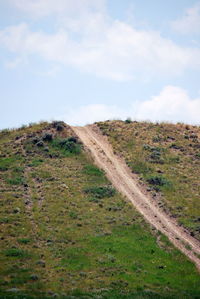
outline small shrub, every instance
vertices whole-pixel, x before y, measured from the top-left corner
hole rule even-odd
[[[73,136],[71,137],[70,138],[69,136],[68,141],[71,142],[77,143],[78,141],[77,137]]]
[[[142,172],[142,174],[149,173],[151,170],[150,166],[149,168],[147,164],[141,161],[134,161],[133,165],[131,165],[132,171],[137,174],[141,174]]]
[[[83,170],[83,174],[84,173],[88,175],[99,176],[103,176],[104,174],[104,172],[95,166],[91,164],[92,165],[88,165],[84,166]]]
[[[70,138],[63,139],[59,139],[53,140],[53,146],[64,151],[65,152],[67,152],[75,154],[79,154],[81,151],[81,146],[78,142],[77,144],[77,138],[75,137],[68,137]]]
[[[188,130],[190,130],[190,126],[189,125],[185,125],[185,129]]]
[[[154,136],[152,139],[152,141],[156,143],[157,142],[163,141],[162,140],[162,138],[161,137],[157,135],[158,136]]]
[[[153,163],[164,164],[164,162],[165,162],[163,158],[161,158],[161,153],[159,151],[155,151],[150,155],[150,159],[152,159],[148,162]]]
[[[36,145],[36,146],[41,147],[45,146],[44,145],[44,142],[41,140],[37,142]]]
[[[93,197],[89,197],[85,199],[90,202],[99,203],[100,202],[99,198]]]
[[[42,139],[45,141],[49,141],[47,142],[52,141],[53,137],[54,136],[50,133],[47,133],[47,132],[43,134]]]
[[[0,134],[4,136],[7,135],[8,135],[12,132],[11,131],[9,128],[5,128],[5,129],[0,130]]]
[[[143,147],[144,150],[151,150],[151,146],[147,144],[144,144]]]
[[[83,191],[86,193],[89,193],[96,197],[97,198],[101,198],[99,199],[106,197],[110,197],[114,196],[116,192],[115,189],[110,186],[104,186],[100,187],[93,187],[87,188]]]
[[[125,122],[127,124],[133,123],[132,122],[132,121],[130,117],[126,119]]]
[[[42,163],[43,163],[44,160],[40,159],[33,159],[31,163],[30,162],[29,166],[36,167],[40,165]]]
[[[9,169],[12,165],[15,159],[11,157],[12,158],[1,158],[0,161],[0,171],[5,171]]]
[[[75,211],[71,211],[69,214],[69,216],[73,219],[77,219],[78,217],[78,215]]]
[[[151,159],[155,160],[159,160],[161,156],[161,155],[160,151],[153,151],[153,152],[150,156]]]
[[[22,258],[30,256],[29,255],[27,252],[21,249],[15,248],[11,248],[6,250],[5,250],[4,254],[6,255],[4,256],[11,257],[18,257]]]
[[[33,122],[31,122],[28,124],[29,128],[30,128],[37,125],[37,123]]]
[[[65,126],[64,122],[62,121],[54,121],[52,124],[54,128],[58,131],[63,131]]]
[[[175,143],[172,143],[169,148],[178,149],[179,150],[183,149],[183,147]]]
[[[24,171],[24,166],[16,165],[18,166],[13,166],[12,169],[13,173],[16,174],[23,173]]]
[[[33,137],[31,141],[33,142],[31,143],[37,144],[40,140],[38,136],[34,136],[36,137]]]
[[[147,178],[147,182],[152,185],[159,186],[170,186],[171,184],[171,182],[167,180],[167,179],[162,176],[149,176],[151,177]]]
[[[30,243],[31,240],[27,238],[23,238],[25,239],[20,239],[16,240],[18,241],[18,243],[22,244],[26,244]]]
[[[200,159],[200,152],[196,154],[195,157],[199,159]]]
[[[149,162],[152,163],[157,163],[162,164],[164,163],[164,159],[162,158],[161,157],[161,151],[163,151],[163,148],[157,147],[153,147],[147,144],[144,144],[143,147],[144,150],[147,150],[151,152],[150,158]],[[147,160],[148,162],[148,159]]]
[[[20,128],[19,129],[19,130],[23,130],[23,129],[27,128],[27,125],[23,124],[22,124]]]
[[[11,185],[20,185],[24,184],[24,178],[19,176],[18,177],[14,177],[7,179],[6,180],[7,183]]]

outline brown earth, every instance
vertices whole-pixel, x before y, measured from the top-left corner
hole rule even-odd
[[[90,125],[83,127],[74,127],[72,128],[81,140],[87,150],[89,151],[98,167],[104,170],[108,178],[117,190],[128,198],[139,212],[143,215],[147,222],[149,223],[169,238],[172,243],[193,262],[194,262],[200,271],[200,242],[194,238],[184,229],[178,225],[174,219],[159,208],[155,201],[148,195],[145,192],[138,183],[137,178],[131,171],[126,164],[123,159],[114,154],[112,148],[107,139],[101,132],[96,125]]]

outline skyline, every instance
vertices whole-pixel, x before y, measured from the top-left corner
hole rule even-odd
[[[144,1],[137,1],[127,0],[123,1],[105,0],[47,0],[2,0],[0,4],[0,70],[1,92],[1,115],[0,128],[14,127],[42,120],[62,120],[72,125],[82,125],[100,120],[130,117],[137,120],[184,122],[194,124],[200,124],[200,8],[200,1],[169,1],[165,4],[162,0]]]

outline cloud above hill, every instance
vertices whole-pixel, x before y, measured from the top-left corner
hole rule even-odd
[[[46,61],[56,63],[64,67],[72,66],[81,72],[85,72],[113,80],[123,81],[136,79],[146,80],[150,80],[158,76],[177,76],[189,69],[200,69],[200,48],[184,47],[179,45],[171,40],[164,37],[157,31],[149,30],[140,30],[135,28],[128,23],[111,18],[106,11],[105,1],[80,0],[68,1],[60,0],[56,1],[50,0],[25,0],[13,0],[13,2],[19,10],[36,18],[44,18],[49,15],[55,17],[55,29],[51,34],[41,30],[37,31],[32,29],[30,24],[26,22],[16,25],[6,27],[0,31],[0,45],[16,55],[18,61],[22,61],[24,57],[30,61],[33,54],[41,57]]]
[[[179,87],[173,86],[166,86],[160,93],[158,96],[154,96],[149,100],[140,103],[136,110],[135,117],[138,119],[148,119],[154,121],[184,122],[193,124],[200,124],[200,113],[199,115],[200,107],[200,97],[195,99],[191,99],[185,90]]]
[[[62,119],[68,123],[74,125],[84,125],[88,123],[92,123],[98,121],[110,119],[121,119],[123,120],[130,116],[134,120],[144,120],[156,122],[168,121],[169,122],[183,122],[193,124],[200,124],[200,117],[199,113],[200,109],[200,97],[195,99],[190,98],[186,91],[180,87],[174,86],[165,86],[159,95],[151,97],[149,100],[143,101],[136,101],[131,104],[126,110],[120,107],[109,105],[99,104],[82,106],[76,109],[70,111],[65,115],[61,116]]]

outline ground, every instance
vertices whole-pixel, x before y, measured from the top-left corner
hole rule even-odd
[[[4,131],[0,132],[0,162],[1,180],[0,207],[1,211],[0,224],[1,251],[0,256],[0,279],[1,298],[62,297],[71,296],[89,298],[171,298],[198,298],[200,291],[199,275],[194,265],[183,255],[170,244],[167,238],[148,225],[127,200],[114,190],[104,173],[96,167],[88,154],[84,151],[83,147],[75,137],[71,128],[61,123],[43,123],[16,130]]]
[[[191,235],[200,240],[200,186],[199,182],[200,172],[200,127],[182,124],[171,124],[167,123],[155,124],[147,122],[115,121],[99,122],[98,125],[104,134],[108,136],[109,141],[112,145],[115,152],[124,158],[128,166],[131,168],[132,172],[137,174],[145,185],[147,189],[163,209],[175,218],[179,223],[190,231]]]

